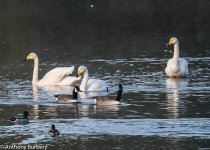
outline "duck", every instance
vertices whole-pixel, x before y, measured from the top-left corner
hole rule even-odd
[[[188,63],[184,58],[180,58],[179,55],[179,42],[177,38],[176,37],[172,37],[171,39],[170,37],[169,44],[168,42],[167,46],[170,45],[174,45],[174,49],[173,58],[169,59],[167,63],[167,67],[165,69],[165,73],[166,73],[168,77],[173,78],[183,78],[188,76]]]
[[[73,90],[72,95],[65,94],[61,94],[55,95],[56,99],[56,102],[60,104],[75,103],[79,102],[78,101],[77,98],[78,100],[78,94],[77,94],[80,90],[78,86],[75,86]]]
[[[18,124],[23,124],[21,125],[29,124],[29,121],[28,116],[30,116],[29,112],[28,111],[24,111],[23,114],[23,116],[19,118],[17,117],[11,117],[10,122],[11,120],[11,125]]]
[[[108,91],[108,83],[107,85],[106,81],[97,79],[89,79],[89,75],[88,70],[85,66],[80,66],[77,71],[77,77],[83,76],[82,82],[81,82],[80,86],[80,90],[83,92],[88,91],[95,92],[104,91]]]
[[[122,84],[119,84],[118,89],[119,87],[116,99],[111,98],[106,96],[98,96],[92,97],[95,103],[95,105],[105,106],[112,105],[117,105],[121,104],[121,98],[123,91],[123,89]]]
[[[61,134],[60,133],[57,129],[56,129],[54,124],[52,124],[51,128],[52,129],[48,131],[48,133],[51,137],[55,137]]]
[[[39,59],[37,54],[33,52],[29,54],[28,55],[24,61],[33,60],[34,60],[34,66],[32,82],[33,85],[56,85],[69,86],[73,86],[80,81],[80,78],[77,78],[73,76],[68,76],[73,73],[75,67],[74,66],[68,67],[58,67],[53,69],[46,73],[44,77],[43,78],[39,80],[38,77],[39,63]]]

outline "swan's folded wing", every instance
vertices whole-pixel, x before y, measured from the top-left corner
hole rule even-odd
[[[43,78],[43,79],[47,79],[54,80],[52,79],[59,81],[63,79],[64,77],[69,75],[73,73],[74,69],[74,66],[70,67],[58,67],[48,72]]]
[[[64,78],[60,81],[59,85],[69,85],[73,86],[79,82],[81,78],[82,77],[65,76],[65,78]]]

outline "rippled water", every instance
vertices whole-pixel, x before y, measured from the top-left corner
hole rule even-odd
[[[184,142],[183,147],[191,140],[195,141],[194,148],[202,146],[199,141],[209,141],[210,137],[209,126],[210,122],[208,118],[210,114],[209,107],[209,94],[210,90],[209,85],[209,71],[205,68],[200,67],[209,64],[210,59],[206,57],[197,58],[187,57],[190,65],[190,76],[186,79],[174,79],[166,78],[164,72],[161,68],[164,69],[167,58],[162,59],[154,58],[127,58],[107,60],[108,59],[90,59],[85,64],[92,70],[96,70],[96,72],[90,71],[91,76],[104,79],[109,83],[111,90],[107,93],[115,97],[117,89],[117,84],[122,83],[124,87],[122,106],[110,106],[106,107],[90,105],[55,104],[54,94],[65,93],[71,94],[72,87],[56,87],[52,86],[42,87],[32,87],[30,79],[32,67],[30,63],[24,64],[23,62],[12,72],[8,68],[8,74],[12,73],[17,74],[22,69],[23,76],[29,76],[28,79],[9,79],[1,76],[1,93],[0,110],[3,115],[0,120],[1,130],[1,139],[4,139],[2,144],[14,143],[25,144],[39,143],[46,144],[56,148],[60,143],[71,146],[77,146],[81,144],[86,148],[91,147],[85,144],[95,141],[101,141],[101,145],[105,145],[103,141],[113,141],[117,146],[121,145],[123,149],[127,146],[117,140],[139,140],[151,141],[153,144],[145,147],[153,148],[157,146],[161,147],[166,143],[172,143],[172,147],[179,148],[179,142],[182,138]],[[24,110],[28,110],[32,114],[30,118],[31,120],[29,125],[21,126],[19,125],[11,126],[8,120],[12,115],[21,114]],[[59,137],[54,139],[49,137],[47,133],[52,123],[54,123],[61,133]],[[138,148],[142,144],[130,142],[130,145]],[[108,144],[105,148],[112,148],[113,144]],[[57,64],[51,64],[52,68],[57,66]],[[48,69],[42,69],[45,73]],[[91,69],[92,65],[96,69]],[[40,66],[44,68],[45,64]]]
[[[86,135],[93,136],[107,135],[118,136],[154,136],[172,138],[188,138],[193,137],[209,139],[210,133],[209,131],[210,127],[209,128],[210,119],[206,119],[201,119],[52,119],[31,121],[29,125],[21,126],[22,125],[10,126],[5,126],[1,128],[1,137],[3,138],[14,137],[18,135],[21,135],[25,137],[24,139],[18,138],[20,144],[27,144],[36,143],[37,141],[48,142],[53,139],[47,135],[42,133],[45,133],[47,128],[51,125],[50,122],[54,122],[57,127],[61,129],[62,138],[65,137],[65,138],[82,136]]]
[[[152,1],[129,2],[129,8],[126,2],[122,2],[120,6],[111,1],[90,2],[94,3],[94,7],[89,7],[89,1],[85,2],[79,1],[46,3],[32,2],[20,3],[16,1],[14,6],[5,1],[0,7],[0,27],[5,30],[0,31],[0,69],[0,145],[13,143],[24,145],[35,144],[48,145],[49,149],[92,149],[140,149],[210,149],[210,111],[209,107],[210,103],[210,48],[208,40],[210,38],[208,22],[209,6],[208,2],[177,3],[169,1],[163,3],[163,7]],[[54,94],[71,94],[72,88],[67,86],[60,87],[56,86],[35,87],[31,85],[33,62],[22,62],[30,51],[34,51],[39,55],[40,63],[40,79],[48,71],[59,66],[69,66],[74,65],[76,68],[83,64],[89,69],[90,77],[103,79],[109,83],[110,88],[109,92],[98,94],[116,96],[118,83],[123,84],[122,106],[96,106],[88,104],[56,104]],[[171,79],[166,77],[164,72],[168,58],[172,58],[172,46],[166,49],[165,45],[171,36],[177,36],[180,41],[180,56],[185,58],[189,63],[189,77],[185,79]],[[30,125],[16,125],[10,126],[9,117],[21,114],[27,109],[30,113]],[[53,123],[62,134],[55,138],[49,137],[47,133]],[[174,25],[181,20],[185,21],[183,25]],[[185,15],[177,13],[183,11]],[[76,71],[72,74],[76,77]]]

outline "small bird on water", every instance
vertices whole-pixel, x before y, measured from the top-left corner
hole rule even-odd
[[[51,131],[50,129],[48,133],[51,137],[57,137],[55,136],[60,135],[60,132],[56,129],[54,123],[51,127]]]
[[[10,122],[11,120],[11,125],[19,124],[20,125],[24,125],[29,123],[28,115],[29,116],[30,115],[28,111],[24,111],[23,114],[23,116],[19,118],[20,117],[11,117]]]

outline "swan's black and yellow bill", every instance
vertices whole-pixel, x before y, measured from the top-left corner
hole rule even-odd
[[[29,55],[23,60],[26,61],[30,60]]]
[[[173,44],[172,41],[172,40],[171,38],[167,44],[166,43],[166,48],[171,45]]]

